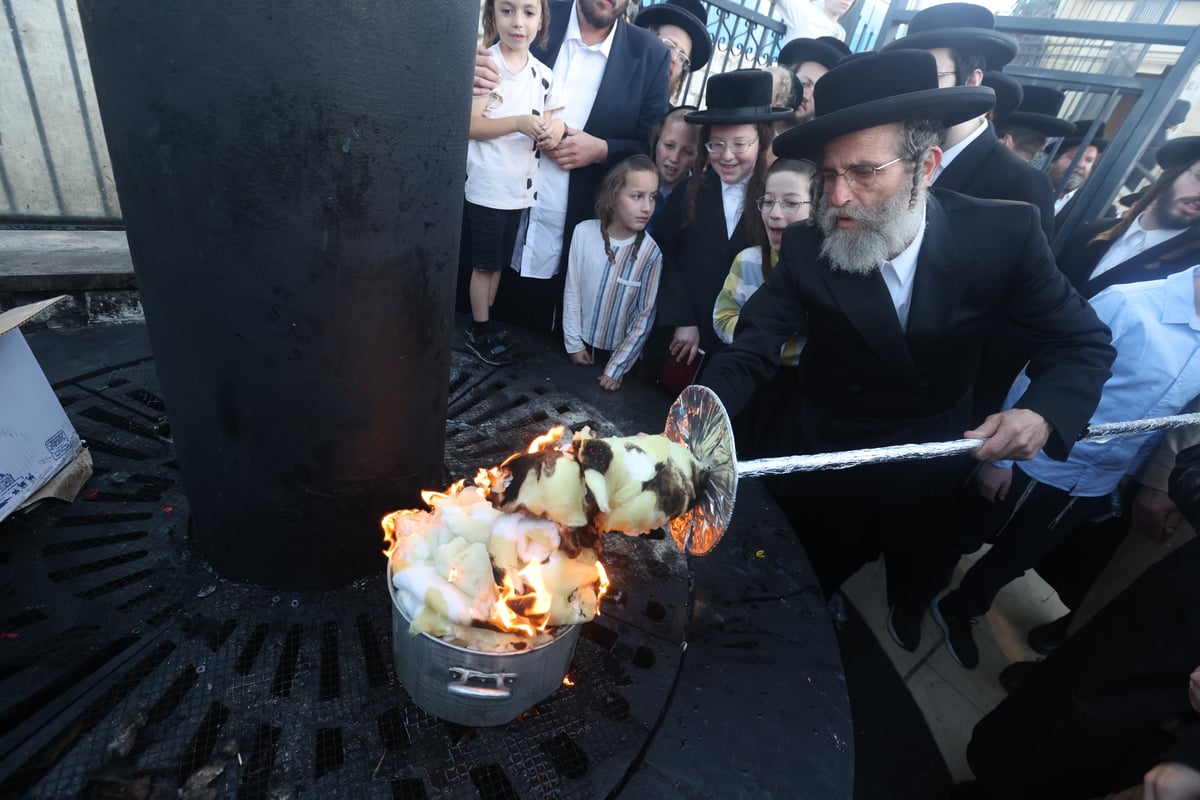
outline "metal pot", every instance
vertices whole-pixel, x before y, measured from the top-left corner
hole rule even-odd
[[[417,706],[435,716],[467,727],[502,726],[555,692],[567,674],[580,633],[578,624],[561,628],[553,640],[531,650],[508,653],[485,653],[460,647],[423,633],[414,636],[409,633],[410,621],[403,611],[391,581],[390,562],[385,575],[392,603],[392,636],[394,661],[401,682]]]

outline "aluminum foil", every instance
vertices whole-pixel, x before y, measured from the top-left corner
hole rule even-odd
[[[668,413],[664,434],[668,439],[686,445],[691,453],[708,471],[708,480],[698,504],[690,511],[672,520],[669,525],[671,535],[680,551],[703,556],[715,547],[727,528],[733,513],[738,477],[738,470],[733,433],[729,417],[720,399],[707,387],[692,385],[685,388],[672,405]]]

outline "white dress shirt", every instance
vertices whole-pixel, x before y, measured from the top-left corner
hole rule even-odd
[[[1186,228],[1149,230],[1144,229],[1140,224],[1145,212],[1142,213],[1132,223],[1122,236],[1110,246],[1089,277],[1089,281],[1143,252],[1185,232]]]
[[[943,151],[942,159],[935,171],[933,178],[934,183],[959,154],[982,134],[988,125],[986,119],[981,119],[978,126],[975,131],[953,146]]]
[[[892,299],[902,329],[907,330],[907,321],[909,315],[917,258],[924,237],[925,227],[923,223],[912,242],[894,258],[883,262],[880,271]]]
[[[539,160],[537,196],[524,230],[518,237],[518,243],[524,243],[515,249],[513,267],[524,277],[549,279],[558,271],[564,240],[570,174],[547,156]],[[568,25],[553,69],[555,86],[565,110],[558,116],[571,128],[582,130],[590,115],[605,71],[617,25],[613,26],[604,40],[594,45],[586,45],[581,37],[576,8],[572,3]]]
[[[736,184],[730,184],[722,183],[722,199],[727,232],[727,238],[732,238],[744,209],[745,195],[749,177]]]

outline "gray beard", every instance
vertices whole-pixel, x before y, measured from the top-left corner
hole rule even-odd
[[[860,275],[868,275],[878,269],[883,262],[899,254],[915,239],[925,220],[924,190],[919,194],[916,202],[909,205],[909,187],[905,186],[880,207],[866,210],[858,207],[830,208],[827,197],[822,195],[818,201],[818,221],[824,235],[820,248],[820,254],[827,259],[835,270]],[[866,223],[852,229],[841,230],[836,227],[837,217],[849,217]]]

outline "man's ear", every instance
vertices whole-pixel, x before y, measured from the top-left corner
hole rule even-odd
[[[967,78],[965,85],[968,86],[981,86],[983,79],[983,71],[980,69],[975,69]]]
[[[926,187],[932,183],[934,174],[937,168],[941,163],[943,155],[943,150],[939,147],[935,146],[930,148],[929,152],[920,166],[922,173],[922,185]]]
[[[1000,137],[1000,141],[1007,147],[1011,150],[1015,150],[1015,141],[1010,133],[1006,133],[1004,136]]]

